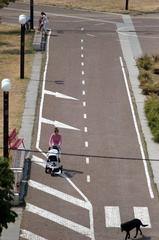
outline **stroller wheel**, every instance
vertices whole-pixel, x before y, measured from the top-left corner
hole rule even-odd
[[[51,171],[51,176],[55,176],[55,172],[53,171]]]
[[[49,169],[47,168],[45,168],[45,173],[49,173]]]

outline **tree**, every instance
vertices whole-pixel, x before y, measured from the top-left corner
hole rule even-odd
[[[11,201],[15,200],[14,199],[13,185],[14,183],[14,175],[13,171],[9,168],[9,161],[5,159],[1,158],[0,159],[0,236],[3,229],[4,228],[8,228],[8,226],[7,224],[11,222],[15,222],[15,217],[16,219],[17,215],[12,209],[11,211],[12,206]]]
[[[0,0],[0,8],[1,8],[8,5],[10,2],[15,2],[15,0]]]

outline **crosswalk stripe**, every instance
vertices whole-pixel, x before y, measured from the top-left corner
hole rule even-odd
[[[20,238],[21,237],[28,240],[47,240],[47,239],[37,235],[29,231],[22,229],[20,234]]]
[[[37,182],[32,180],[29,180],[29,186],[30,186],[44,192],[54,196],[63,200],[69,202],[73,204],[89,210],[91,209],[91,207],[90,203],[74,197],[68,194],[62,192],[53,188],[49,187],[48,186]]]
[[[26,210],[33,213],[38,215],[42,217],[57,223],[74,231],[86,236],[90,238],[92,238],[92,233],[90,229],[86,227],[71,221],[72,220],[69,220],[60,216],[43,209],[28,203],[26,205]]]
[[[105,211],[105,221],[106,227],[120,227],[121,222],[120,218],[120,214],[119,207],[117,206],[106,206],[104,207]]]
[[[151,224],[150,219],[149,212],[147,207],[133,207],[134,211],[134,215],[136,219],[137,218],[141,220],[143,224],[147,224],[149,225],[145,228],[151,228]]]

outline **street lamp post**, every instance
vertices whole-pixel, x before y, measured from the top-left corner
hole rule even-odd
[[[20,56],[20,78],[23,79],[24,79],[24,63],[25,47],[25,26],[27,19],[27,17],[26,16],[22,14],[22,15],[19,16],[19,22],[21,25],[21,41]]]
[[[30,0],[30,27],[33,31],[34,27],[34,0]]]
[[[8,146],[9,127],[9,93],[11,86],[10,80],[8,79],[3,79],[1,83],[1,88],[3,92],[3,156],[4,158],[8,158],[9,157]]]
[[[126,0],[125,9],[126,10],[128,10],[128,4],[129,0]]]

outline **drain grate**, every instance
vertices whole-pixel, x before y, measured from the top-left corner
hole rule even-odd
[[[57,80],[53,82],[57,83],[55,84],[64,84],[64,80]]]

